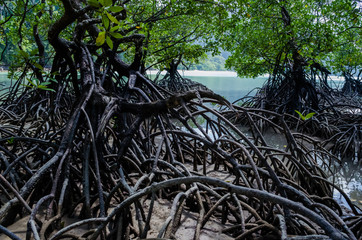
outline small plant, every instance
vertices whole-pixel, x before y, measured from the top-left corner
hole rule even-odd
[[[15,137],[12,137],[6,141],[10,144],[13,144],[15,139],[13,138]]]
[[[296,110],[295,111],[303,121],[310,119],[315,113],[315,112],[308,113],[308,114],[304,116],[303,114]]]
[[[22,85],[33,89],[37,89],[51,91],[55,92],[55,90],[48,87],[49,84],[51,84],[51,82],[41,82],[37,79],[36,78],[34,79],[27,78],[26,80],[27,80],[29,84],[22,84]]]

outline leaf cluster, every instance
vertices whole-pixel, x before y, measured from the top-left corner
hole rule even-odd
[[[231,57],[227,60],[227,66],[235,68],[240,75],[253,77],[267,73],[272,73],[276,66],[282,67],[290,63],[295,53],[299,54],[305,61],[306,68],[314,63],[318,63],[330,69],[340,71],[347,66],[362,66],[360,61],[361,45],[360,41],[361,31],[361,12],[356,2],[352,0],[334,1],[323,0],[273,1],[248,1],[240,0],[232,2],[224,1],[229,7],[230,13],[224,27],[220,28],[220,32],[217,36],[224,48],[232,53]]]

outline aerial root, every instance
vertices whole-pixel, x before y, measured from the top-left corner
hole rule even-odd
[[[136,77],[142,87],[138,88],[124,86],[124,98],[113,96],[103,96],[95,86],[89,86],[73,109],[66,97],[57,111],[44,110],[44,117],[27,118],[22,129],[14,127],[33,111],[28,101],[8,108],[0,114],[0,122],[11,123],[11,127],[0,125],[0,170],[2,175],[0,221],[4,225],[11,225],[24,210],[30,211],[28,231],[33,238],[47,239],[78,238],[95,239],[99,237],[116,239],[143,238],[177,238],[192,229],[192,238],[197,239],[211,232],[216,233],[224,238],[251,239],[263,236],[286,239],[325,239],[359,239],[361,223],[360,211],[336,185],[328,181],[327,174],[332,174],[337,157],[319,141],[310,136],[292,131],[291,118],[269,111],[232,106],[216,94],[200,90],[172,95],[150,84],[145,78]],[[345,209],[340,208],[332,198],[333,188],[342,192],[354,214],[354,218],[348,218]],[[279,135],[284,144],[279,145],[269,141],[269,132]],[[79,219],[74,223],[62,227],[62,221],[70,216]],[[43,109],[50,109],[48,101],[39,102]],[[236,124],[234,120],[244,120],[242,126]],[[88,229],[77,233],[74,229]],[[7,230],[2,230],[8,235],[14,236]],[[101,107],[94,107],[95,100]],[[13,116],[20,116],[15,121]],[[222,107],[216,108],[215,103]]]

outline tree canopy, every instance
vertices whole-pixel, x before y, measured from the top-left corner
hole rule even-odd
[[[116,51],[128,61],[133,58],[135,45],[117,39],[134,34],[143,34],[142,61],[143,69],[154,68],[162,69],[181,56],[187,67],[206,57],[206,52],[218,53],[222,47],[231,53],[226,63],[227,68],[237,71],[240,76],[258,76],[267,73],[271,74],[277,68],[282,68],[297,54],[302,58],[306,67],[322,66],[335,73],[353,71],[358,74],[361,64],[361,14],[360,3],[354,0],[334,1],[316,1],[312,0],[292,1],[222,1],[215,2],[193,1],[147,1],[143,3],[127,1],[125,10],[124,6],[114,6],[112,1],[92,1],[88,2],[92,11],[91,17],[97,22],[100,30],[97,45],[107,44],[112,50],[114,44]],[[43,53],[37,53],[39,39],[48,48],[46,28],[50,27],[51,20],[62,14],[62,8],[58,1],[3,1],[1,30],[4,36],[1,41],[3,61],[12,58],[20,66],[24,66],[22,59],[28,55],[34,57]],[[13,57],[17,51],[18,59]],[[68,30],[70,38],[72,30]]]
[[[223,43],[224,47],[232,53],[227,62],[227,66],[232,67],[242,76],[256,76],[267,73],[272,74],[277,67],[283,69],[293,63],[295,56],[304,60],[303,65],[310,68],[319,65],[323,66],[331,70],[335,70],[335,74],[340,73],[344,67],[360,65],[362,43],[360,39],[362,28],[361,7],[359,2],[353,0],[329,1],[299,0],[301,1],[233,1],[229,8],[230,15],[225,22],[225,26],[217,36]]]
[[[86,39],[88,44],[94,44],[99,47],[107,45],[109,49],[120,55],[125,62],[132,62],[136,51],[136,46],[133,42],[137,40],[142,47],[141,59],[139,59],[143,69],[154,68],[161,69],[169,65],[172,60],[182,57],[182,61],[187,65],[198,63],[199,59],[205,58],[206,52],[217,51],[217,47],[205,44],[206,40],[212,37],[214,28],[209,26],[210,16],[217,15],[216,9],[213,8],[214,3],[203,3],[196,1],[146,1],[142,3],[138,1],[127,1],[123,4],[117,5],[111,1],[95,1],[79,1],[79,7],[86,7],[89,19],[82,24],[89,25],[95,23],[99,29],[96,33],[84,33],[90,36]],[[1,39],[1,49],[3,53],[3,62],[10,63],[8,59],[12,58],[11,63],[15,69],[24,65],[24,59],[29,63],[29,57],[33,58],[30,62],[49,65],[52,60],[51,55],[53,51],[48,42],[47,29],[51,26],[52,20],[57,19],[64,11],[60,1],[3,1],[1,31],[5,37]],[[75,25],[71,23],[66,32],[62,32],[62,37],[67,40],[71,40],[77,29]],[[39,57],[44,54],[48,56],[41,56],[43,63],[39,63]],[[48,48],[46,52],[38,50]],[[12,56],[16,52],[17,58]],[[44,57],[48,59],[46,63]]]

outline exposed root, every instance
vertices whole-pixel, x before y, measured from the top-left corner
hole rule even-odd
[[[13,188],[2,184],[0,218],[1,224],[9,225],[29,207],[31,212],[27,232],[35,238],[45,239],[78,238],[95,239],[99,238],[120,239],[156,237],[166,239],[180,236],[184,218],[191,213],[194,217],[194,239],[199,239],[209,221],[215,222],[222,226],[220,233],[238,239],[256,239],[267,236],[271,239],[302,239],[304,235],[314,239],[356,239],[360,238],[361,210],[348,201],[355,217],[349,217],[332,198],[333,184],[326,179],[325,170],[338,158],[319,141],[292,131],[289,123],[290,117],[267,111],[230,106],[223,98],[211,92],[193,91],[171,96],[159,90],[140,74],[136,73],[130,77],[135,85],[124,84],[123,88],[126,98],[105,95],[98,91],[96,85],[90,85],[71,112],[66,98],[61,100],[56,110],[46,105],[50,102],[42,99],[35,107],[24,100],[8,107],[2,106],[6,110],[1,113],[0,170],[3,177]],[[157,211],[154,206],[162,201],[170,203],[171,209],[160,228],[151,222]],[[265,137],[266,127],[284,136],[286,140],[286,146],[276,147]],[[80,220],[68,226],[62,226],[62,218],[69,215]],[[243,119],[250,132],[242,131],[232,122]],[[70,230],[84,226],[90,230],[78,236]],[[100,123],[93,120],[96,105],[103,106],[97,110]],[[224,106],[222,111],[213,108],[214,103]],[[38,109],[53,109],[43,111]]]

